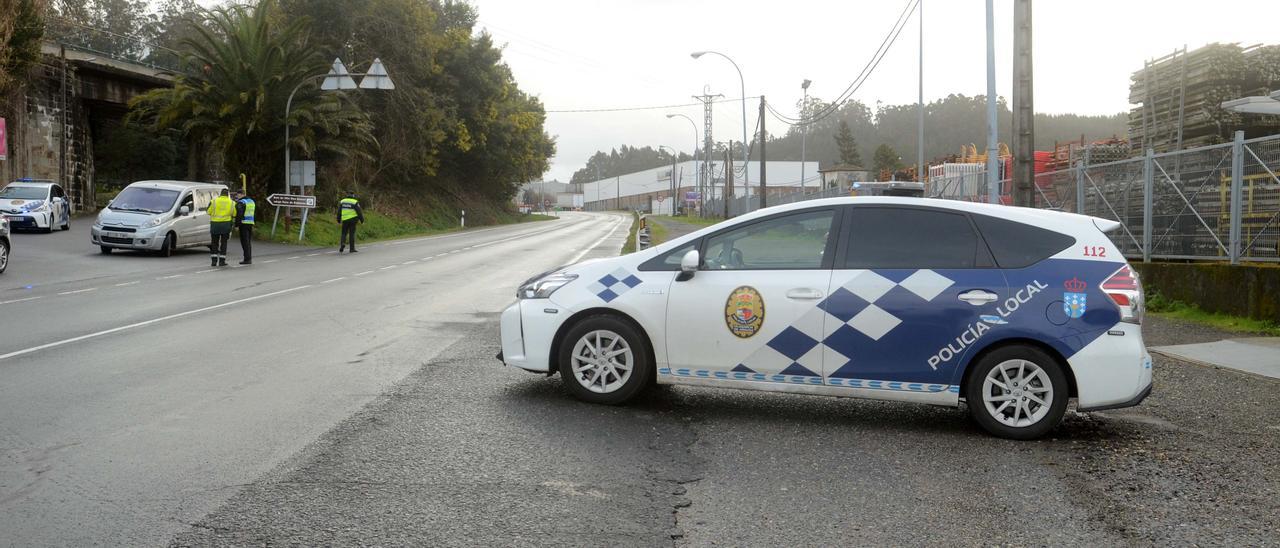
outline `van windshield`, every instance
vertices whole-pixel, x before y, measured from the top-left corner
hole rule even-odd
[[[128,187],[119,193],[109,206],[111,210],[120,211],[132,211],[148,213],[163,213],[171,210],[178,196],[178,191],[164,189],[140,187]]]

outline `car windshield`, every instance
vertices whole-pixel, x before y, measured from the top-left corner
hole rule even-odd
[[[132,211],[152,213],[160,213],[168,211],[172,208],[178,196],[178,191],[165,189],[141,187],[128,187],[118,194],[110,205],[110,209],[118,211]]]
[[[47,199],[48,195],[48,187],[10,185],[0,191],[0,199],[5,199],[14,200],[18,199],[27,200],[40,200]]]

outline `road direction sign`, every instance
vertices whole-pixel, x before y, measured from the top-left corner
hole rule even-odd
[[[272,206],[281,207],[293,207],[310,209],[316,207],[316,196],[285,194],[273,194],[267,197],[267,203]]]

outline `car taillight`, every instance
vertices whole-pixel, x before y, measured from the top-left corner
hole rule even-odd
[[[1121,321],[1140,324],[1144,310],[1144,305],[1140,281],[1130,267],[1126,264],[1103,281],[1100,287],[1121,312]]]

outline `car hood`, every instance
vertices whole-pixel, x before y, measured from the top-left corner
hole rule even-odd
[[[106,209],[99,214],[98,219],[99,223],[103,225],[130,227],[139,227],[151,219],[160,214],[156,214],[137,212],[117,211]]]
[[[23,211],[24,207],[33,202],[38,202],[41,200],[15,199],[0,199],[0,211],[3,211],[11,213],[16,213]]]

